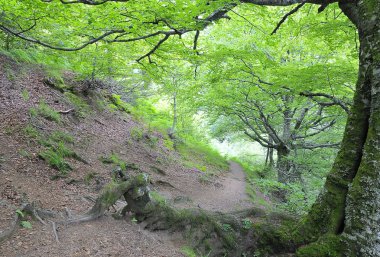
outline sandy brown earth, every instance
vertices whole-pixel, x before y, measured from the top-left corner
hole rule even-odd
[[[181,195],[174,196],[170,196],[170,193],[164,194],[169,196],[168,198],[174,199],[176,206],[183,208],[187,208],[195,206],[206,210],[224,212],[232,212],[230,211],[245,209],[253,206],[248,196],[245,191],[246,184],[245,179],[245,174],[240,165],[234,162],[230,162],[230,172],[221,175],[213,180],[213,182],[197,188],[192,187],[188,188],[184,186],[181,191],[183,195],[181,200]]]
[[[111,178],[112,165],[102,163],[99,158],[116,154],[123,160],[136,165],[139,171],[129,171],[149,173],[152,179],[152,189],[157,191],[170,202],[180,207],[195,207],[218,211],[229,211],[252,206],[245,192],[244,173],[236,163],[231,163],[231,172],[216,177],[209,183],[202,183],[200,179],[202,174],[194,168],[182,165],[181,158],[177,153],[166,148],[162,143],[162,135],[152,132],[148,135],[144,126],[127,115],[93,107],[91,113],[79,118],[75,112],[61,115],[63,120],[59,124],[40,117],[33,117],[29,115],[30,108],[37,106],[42,98],[54,110],[68,110],[75,108],[59,91],[53,90],[42,81],[47,75],[38,67],[23,67],[0,55],[0,234],[8,228],[14,217],[16,210],[22,202],[36,202],[40,208],[49,209],[61,215],[52,220],[67,219],[66,210],[75,215],[83,213],[92,206],[91,198],[96,198],[100,190]],[[183,256],[180,250],[184,242],[175,236],[163,232],[154,233],[143,230],[129,218],[122,220],[114,220],[111,216],[112,210],[107,215],[95,221],[81,224],[64,226],[59,224],[57,228],[58,242],[54,235],[51,222],[45,218],[46,225],[33,219],[31,229],[19,228],[10,239],[0,244],[0,256],[8,257],[17,256],[159,256]],[[68,177],[52,180],[52,176],[57,175],[57,170],[51,168],[37,156],[43,147],[25,134],[24,130],[27,125],[35,127],[42,135],[48,135],[53,131],[63,131],[74,136],[74,143],[70,146],[86,163],[70,159],[70,164],[73,168]],[[144,132],[144,137],[137,140],[131,136],[131,131],[136,128]],[[157,137],[158,143],[153,146],[149,143],[149,137]],[[28,97],[23,96],[23,92],[28,92]],[[96,100],[88,98],[89,103]],[[86,176],[93,178],[85,181]]]

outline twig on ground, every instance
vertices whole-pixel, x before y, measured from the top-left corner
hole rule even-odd
[[[52,228],[56,241],[57,242],[59,243],[60,242],[59,239],[57,231],[56,223],[55,222],[50,220],[51,224],[52,224]]]
[[[68,114],[76,110],[73,108],[72,109],[66,110],[62,110],[58,111],[58,113],[63,114]]]

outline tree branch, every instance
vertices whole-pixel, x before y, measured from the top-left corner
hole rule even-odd
[[[314,93],[307,91],[305,91],[300,93],[301,96],[305,96],[311,99],[316,102],[320,105],[328,107],[329,106],[337,105],[339,106],[348,114],[350,113],[349,104],[348,104],[337,98],[331,95],[324,93]],[[315,99],[314,97],[323,97],[332,100],[332,102],[321,102]]]
[[[0,30],[2,30],[13,35],[26,41],[40,45],[51,49],[63,51],[76,51],[80,50],[105,38],[113,34],[116,34],[126,32],[123,30],[113,30],[106,32],[105,33],[82,44],[81,46],[72,48],[59,47],[48,44],[37,39],[30,38],[26,36],[24,36],[22,32],[16,32],[11,29],[0,24]]]
[[[274,148],[274,146],[272,145],[267,144],[263,142],[258,138],[251,134],[246,130],[244,130],[244,134],[246,135],[254,141],[258,143],[262,146],[266,148]]]
[[[160,46],[161,45],[166,41],[169,39],[170,35],[168,34],[163,38],[156,44],[152,50],[151,50],[146,54],[137,59],[136,61],[139,62],[143,59],[147,57],[149,58],[149,62],[152,63],[151,59],[150,58],[150,57]]]
[[[197,46],[200,33],[200,32],[201,31],[197,30],[194,37],[193,46],[193,50],[197,51],[197,54],[199,54],[197,50]]]
[[[333,120],[331,121],[320,128],[318,129],[314,129],[314,132],[300,136],[294,135],[293,139],[302,139],[314,136],[321,133],[322,132],[333,126],[336,122],[337,121]]]
[[[299,144],[295,145],[296,148],[301,149],[306,149],[311,150],[319,148],[335,148],[340,146],[340,143],[334,143],[318,144],[310,144],[307,143],[303,144]]]
[[[285,15],[280,21],[275,28],[271,34],[271,35],[275,34],[280,27],[286,20],[288,17],[295,13],[305,5],[305,2],[304,2],[300,4]]]

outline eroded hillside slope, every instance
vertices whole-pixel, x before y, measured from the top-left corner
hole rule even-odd
[[[165,146],[168,137],[153,131],[134,119],[124,111],[109,109],[109,101],[112,97],[111,89],[99,82],[92,84],[88,81],[76,82],[73,74],[66,72],[64,81],[51,78],[42,68],[35,65],[22,65],[4,56],[0,56],[0,232],[5,231],[10,225],[19,206],[24,202],[34,203],[41,208],[50,210],[67,215],[83,213],[93,204],[92,200],[97,196],[102,187],[111,181],[113,169],[121,168],[132,174],[143,172],[149,174],[152,179],[152,188],[169,201],[175,202],[180,207],[198,206],[199,208],[223,210],[223,205],[209,205],[212,200],[201,197],[203,192],[208,195],[211,189],[218,196],[218,191],[222,192],[225,182],[216,180],[210,183],[204,183],[204,173],[198,169],[184,164],[180,154]],[[51,224],[44,225],[36,220],[31,221],[32,229],[22,228],[18,229],[11,238],[0,244],[0,256],[182,256],[179,250],[182,241],[173,242],[172,238],[162,233],[151,233],[143,230],[131,220],[119,221],[108,215],[94,222],[70,226],[58,226],[57,230],[59,237],[57,243]],[[233,209],[251,206],[245,196],[240,199],[233,195],[228,199],[221,200],[226,208]]]

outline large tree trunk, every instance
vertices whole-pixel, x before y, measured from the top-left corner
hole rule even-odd
[[[283,95],[282,100],[284,105],[283,118],[283,125],[282,129],[283,129],[281,138],[282,142],[277,148],[277,163],[278,181],[285,184],[298,181],[300,180],[300,174],[295,173],[296,170],[293,167],[293,163],[290,159],[291,148],[289,147],[291,144],[291,123],[293,116],[293,112],[289,106],[292,103],[293,99],[290,95]]]
[[[358,75],[364,78],[364,83],[370,87],[370,103],[368,128],[367,137],[364,145],[363,156],[355,176],[348,190],[344,231],[344,240],[351,246],[346,248],[345,253],[346,256],[380,256],[380,2],[377,0],[369,0],[358,2],[358,15],[359,19],[357,23],[361,43],[360,64],[363,68],[362,73]]]
[[[357,27],[359,32],[360,46],[359,57],[360,61],[359,74],[354,101],[346,127],[341,147],[332,169],[327,178],[324,188],[317,201],[313,206],[303,226],[299,231],[302,238],[307,241],[312,240],[328,235],[343,235],[342,240],[349,245],[341,247],[339,253],[343,256],[363,256],[370,257],[380,256],[380,173],[380,32],[379,21],[380,11],[380,4],[378,0],[365,0],[355,4],[340,4],[341,8]],[[318,246],[314,245],[299,250],[299,256],[326,256],[317,251]],[[314,252],[309,249],[315,248]]]

